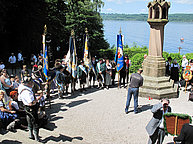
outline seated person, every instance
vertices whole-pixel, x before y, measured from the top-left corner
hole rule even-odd
[[[189,124],[187,123],[183,125],[179,136],[178,137],[174,137],[174,142],[181,142],[181,144],[192,144],[193,142],[193,125],[191,124]]]
[[[18,117],[16,113],[16,111],[6,109],[4,105],[3,99],[5,94],[5,91],[1,90],[0,91],[0,115],[1,121],[4,127],[2,128],[6,128],[6,126],[8,130],[10,130],[9,128],[10,126],[14,127],[16,125],[16,121]]]

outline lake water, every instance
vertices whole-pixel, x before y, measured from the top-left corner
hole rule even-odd
[[[119,32],[121,26],[122,32],[124,36],[124,44],[128,44],[129,46],[133,46],[133,42],[135,42],[140,46],[145,46],[149,47],[150,26],[147,22],[141,21],[103,21],[104,27],[105,38],[110,44],[110,46],[115,45],[116,45],[116,36]],[[181,54],[192,53],[193,53],[193,23],[187,23],[169,22],[165,27],[164,47],[163,50],[170,53],[175,53],[179,52],[179,51],[178,47],[182,47],[184,49],[181,49]],[[184,39],[184,43],[181,43],[180,39],[183,37]]]

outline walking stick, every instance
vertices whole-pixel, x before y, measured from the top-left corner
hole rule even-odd
[[[174,135],[178,134],[177,133],[177,128],[178,116],[176,116],[175,121],[175,128]],[[176,144],[176,142],[173,143]]]
[[[186,80],[185,92],[186,94],[187,86],[187,82]]]

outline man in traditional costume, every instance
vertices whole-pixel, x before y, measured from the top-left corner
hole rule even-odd
[[[164,120],[163,115],[168,112],[171,112],[171,108],[172,107],[168,106],[170,102],[167,98],[161,100],[161,103],[157,104],[155,104],[151,110],[152,114],[153,112],[153,117],[150,121],[146,127],[146,130],[149,135],[149,139],[148,144],[155,144],[158,139],[158,141],[159,144],[162,144],[163,141],[165,136],[164,124]]]
[[[96,76],[96,69],[95,71],[97,63],[95,59],[95,57],[93,57],[91,62],[92,66],[92,67],[89,73],[89,78],[90,86],[91,88],[91,82],[93,79],[93,88],[95,86]]]
[[[103,59],[101,58],[100,58],[98,63],[97,64],[96,69],[97,73],[98,87],[99,89],[104,88],[105,79],[106,65],[107,64],[103,63]]]
[[[179,80],[179,72],[180,68],[179,63],[178,65],[176,58],[171,65],[171,79],[175,81],[173,82],[178,82]]]
[[[83,92],[84,89],[86,91],[85,87],[86,81],[86,80],[88,73],[86,66],[84,65],[84,61],[81,61],[81,63],[77,68],[77,78],[79,79],[80,83],[80,89],[81,87],[80,91]]]
[[[171,64],[172,58],[170,57],[168,57],[168,60],[166,62],[166,76],[170,76],[171,74]]]

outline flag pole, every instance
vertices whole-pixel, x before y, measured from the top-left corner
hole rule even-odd
[[[118,71],[118,89],[120,89],[120,84],[121,86],[120,81],[120,71]],[[122,33],[121,28],[120,26],[120,29],[119,34],[121,34]]]
[[[91,87],[91,83],[89,83],[89,71],[90,73],[89,69],[90,71],[89,67],[90,61],[89,56],[90,54],[88,50],[88,54],[86,59],[84,57],[84,63],[85,61],[86,60],[87,60],[86,68],[87,66],[88,69],[88,73],[87,78],[86,82],[87,80],[87,86]],[[86,37],[84,41],[85,45],[84,43],[84,50],[86,47],[85,43],[86,45],[86,39],[88,43],[88,30],[86,27],[85,30]],[[87,42],[87,46],[88,48],[88,44]],[[89,65],[87,65],[87,64],[88,64]]]
[[[71,89],[71,95],[73,95],[75,90],[75,83],[74,79],[72,75],[72,66],[73,68],[72,63],[73,59],[72,61],[72,55],[71,57],[71,76],[72,80]],[[74,30],[72,28],[71,32],[72,42],[75,47],[75,44],[74,41],[75,43],[74,38]]]
[[[45,53],[46,41],[46,37],[45,39],[47,32],[47,27],[45,24],[44,28],[44,32],[42,36],[43,38],[43,55],[44,53],[43,57],[44,55],[43,66],[45,65],[44,59],[45,61]],[[50,85],[48,81],[48,79],[47,77],[46,84],[46,96],[49,100],[49,106],[51,110],[51,104],[50,91]],[[48,60],[47,62],[47,69],[48,67]]]

